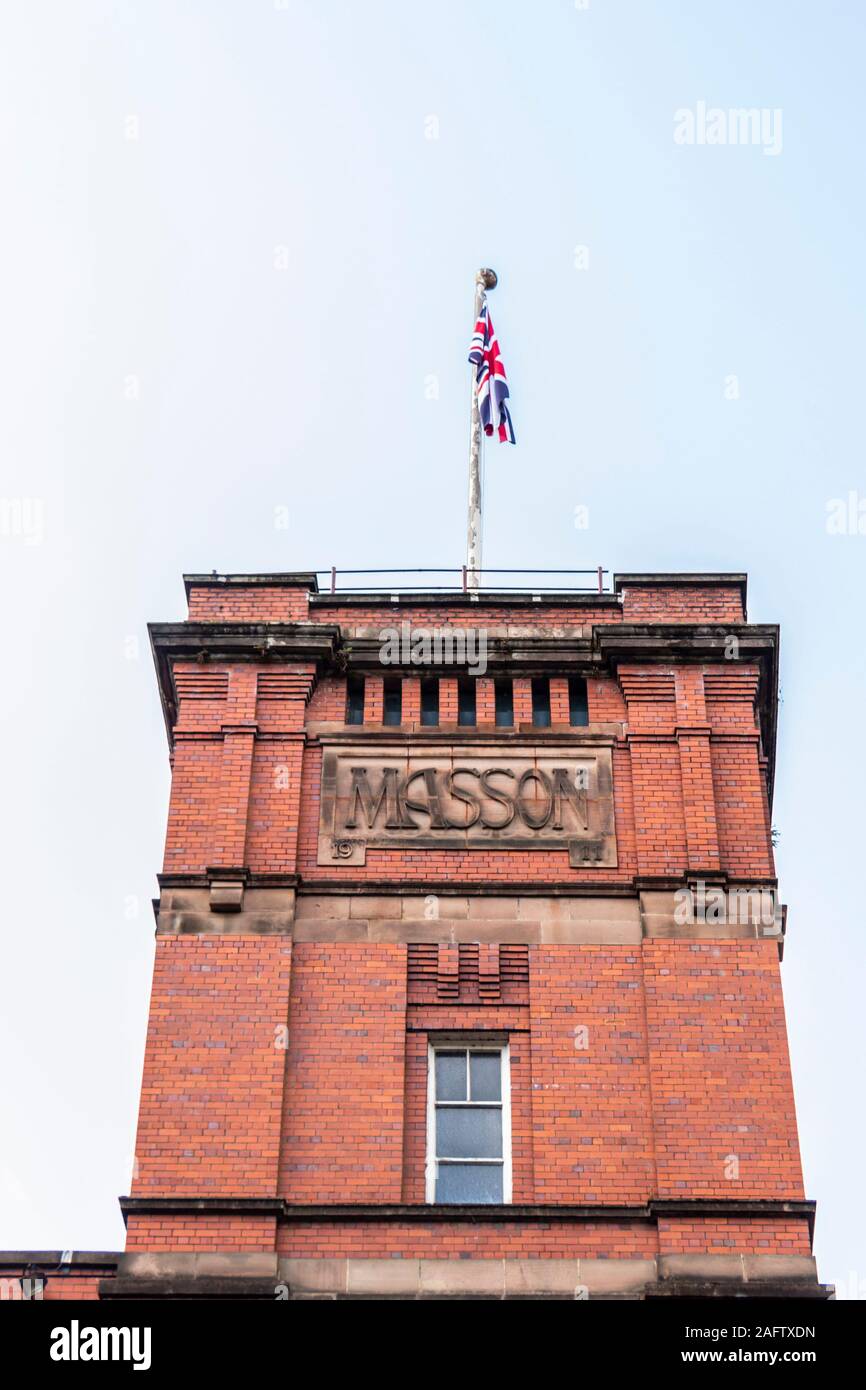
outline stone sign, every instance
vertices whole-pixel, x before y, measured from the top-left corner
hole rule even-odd
[[[319,864],[363,864],[368,848],[483,849],[567,849],[573,866],[615,867],[617,863],[613,805],[610,746],[580,744],[570,740],[562,745],[428,742],[385,742],[326,745],[323,762],[318,859]]]

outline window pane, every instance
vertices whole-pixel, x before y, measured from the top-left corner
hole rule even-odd
[[[533,726],[538,727],[549,727],[551,723],[550,694],[549,682],[548,678],[533,678],[531,684],[533,716]]]
[[[474,726],[476,722],[476,683],[474,678],[461,678],[458,683],[458,725]]]
[[[435,1058],[436,1096],[438,1100],[462,1101],[467,1099],[466,1090],[466,1054],[462,1052],[453,1053],[437,1052]]]
[[[439,680],[434,678],[421,680],[420,687],[421,704],[420,709],[422,726],[439,726]]]
[[[499,1053],[475,1053],[470,1055],[470,1099],[474,1101],[499,1101],[501,1097],[501,1059]]]
[[[499,727],[513,727],[513,691],[512,680],[495,680],[494,688],[495,698],[495,724]]]
[[[462,1203],[469,1204],[492,1203],[500,1204],[503,1200],[503,1170],[501,1165],[473,1164],[440,1164],[436,1186],[435,1199],[437,1203]]]
[[[437,1134],[437,1157],[474,1158],[502,1157],[502,1118],[500,1108],[459,1108],[439,1107],[436,1112]]]
[[[586,680],[578,677],[569,677],[569,691],[570,725],[575,726],[584,726],[588,724],[588,711],[587,688]]]
[[[352,725],[362,725],[364,720],[364,677],[349,677],[347,681],[346,723]]]
[[[402,721],[402,680],[398,678],[387,678],[383,684],[383,725],[399,725]]]

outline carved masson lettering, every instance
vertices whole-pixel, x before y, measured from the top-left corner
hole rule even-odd
[[[319,863],[364,864],[368,850],[380,848],[464,849],[567,849],[571,866],[616,866],[610,745],[509,745],[508,750],[492,745],[405,744],[394,739],[393,743],[329,745],[324,753],[319,838]]]
[[[456,767],[452,769],[421,768],[400,779],[395,768],[380,769],[378,787],[371,787],[368,767],[350,767],[349,812],[344,822],[345,829],[375,830],[380,821],[385,829],[417,830],[422,827],[412,813],[429,817],[429,828],[437,830],[466,830],[477,824],[492,830],[504,830],[518,817],[528,830],[540,830],[551,824],[555,830],[563,830],[568,807],[574,812],[575,828],[588,830],[587,796],[589,779],[568,767],[555,767],[550,774],[537,767],[529,767],[518,776],[510,767],[496,767],[483,770],[473,767]],[[466,808],[457,818],[443,810],[453,801]],[[509,779],[517,786],[496,785],[494,777]],[[477,788],[456,781],[458,776],[477,781]],[[492,817],[488,808],[491,804],[503,808]]]

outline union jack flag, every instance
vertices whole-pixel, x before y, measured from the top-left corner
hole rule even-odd
[[[485,295],[471,341],[469,359],[476,367],[475,387],[482,426],[487,436],[492,436],[496,424],[500,442],[516,443],[514,431],[507,403],[509,392],[504,366],[500,354],[498,342],[490,317]]]

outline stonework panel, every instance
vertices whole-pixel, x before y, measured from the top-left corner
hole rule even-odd
[[[444,849],[505,848],[518,850],[557,847],[568,848],[573,865],[608,867],[617,865],[610,746],[569,743],[561,747],[529,744],[428,742],[418,738],[413,741],[329,744],[323,758],[318,864],[363,864],[367,847]]]

